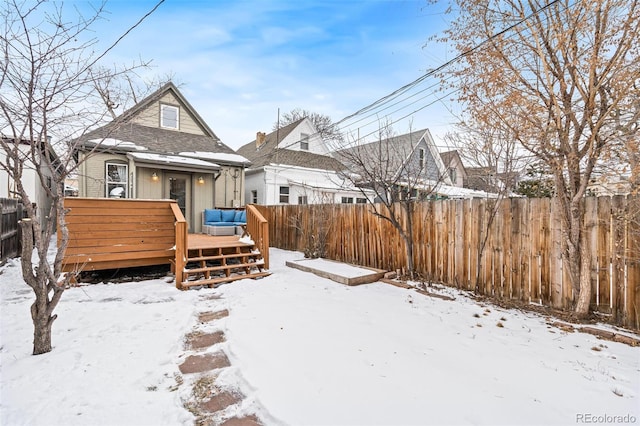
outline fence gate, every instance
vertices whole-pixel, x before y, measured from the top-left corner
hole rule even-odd
[[[20,201],[16,199],[12,199],[0,198],[1,217],[0,226],[0,262],[4,262],[6,259],[16,257],[20,254],[21,247],[19,226],[18,223],[23,216],[23,207]]]

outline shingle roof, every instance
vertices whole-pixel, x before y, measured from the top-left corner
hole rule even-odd
[[[257,149],[255,140],[239,148],[237,153],[250,160],[252,164],[251,168],[261,167],[270,164],[278,164],[317,169],[336,171],[343,170],[344,165],[332,157],[305,151],[293,150],[282,148],[277,148],[278,143],[288,136],[305,118],[302,118],[266,135],[264,143]]]
[[[160,128],[146,126],[133,123],[128,123],[119,125],[109,124],[92,131],[83,136],[80,141],[85,143],[93,139],[101,139],[106,137],[134,143],[138,146],[142,146],[153,152],[169,153],[176,154],[186,151],[197,151],[223,153],[235,153],[231,148],[222,143],[218,140],[207,136],[174,131]]]
[[[73,146],[78,147],[86,146],[91,147],[96,145],[91,140],[100,140],[107,138],[133,143],[137,147],[142,147],[153,153],[176,154],[183,152],[198,152],[213,153],[236,154],[234,150],[223,143],[219,139],[178,90],[174,84],[169,82],[125,112],[115,120],[72,141]],[[181,102],[205,134],[201,135],[137,124],[130,120],[146,107],[164,96],[167,92],[171,92]],[[119,147],[113,144],[108,147],[101,148],[118,152],[129,151],[123,146]]]
[[[358,158],[376,163],[380,163],[380,152],[384,153],[384,157],[387,162],[386,166],[388,175],[398,171],[413,152],[416,147],[427,130],[425,129],[385,139],[359,145],[341,150],[336,153],[339,159],[344,158],[346,162],[350,158]]]

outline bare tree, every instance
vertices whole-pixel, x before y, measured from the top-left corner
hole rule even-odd
[[[523,155],[518,150],[518,145],[512,137],[495,127],[483,127],[482,123],[473,125],[463,122],[458,125],[458,131],[445,135],[445,140],[448,144],[459,147],[460,155],[468,165],[485,170],[487,172],[477,178],[484,180],[484,190],[493,194],[485,201],[486,221],[483,221],[478,243],[477,258],[476,289],[480,288],[480,276],[482,268],[478,267],[482,264],[487,243],[491,234],[496,217],[502,206],[504,199],[510,197],[515,189]]]
[[[299,108],[295,108],[289,112],[283,114],[273,125],[273,131],[306,117],[310,119],[322,139],[326,141],[333,146],[338,146],[342,144],[344,138],[342,133],[339,128],[335,125],[330,117],[321,113],[313,112]]]
[[[615,125],[615,116],[638,99],[636,87],[640,74],[640,5],[638,0],[533,0],[525,3],[515,0],[455,0],[457,15],[443,38],[464,54],[445,77],[446,84],[459,88],[459,98],[474,121],[503,130],[544,163],[553,175],[557,195],[554,199],[561,213],[564,249],[563,254],[574,291],[575,312],[582,317],[588,313],[591,294],[591,266],[583,231],[584,215],[583,202],[594,168],[620,139],[620,133],[632,131]]]
[[[447,174],[441,172],[437,165],[442,160],[431,155],[427,145],[421,138],[429,133],[425,130],[415,131],[397,137],[391,124],[387,122],[380,124],[377,139],[373,142],[355,141],[351,147],[342,149],[335,153],[335,157],[343,163],[348,171],[343,173],[345,181],[358,188],[370,202],[373,214],[390,223],[399,233],[404,243],[407,261],[406,272],[411,280],[415,278],[414,255],[414,208],[416,202],[430,197],[442,182],[451,183]],[[375,199],[371,200],[372,194]]]
[[[103,121],[116,106],[114,100],[124,98],[111,89],[114,80],[131,72],[136,66],[113,70],[99,69],[96,64],[102,56],[93,51],[98,40],[91,38],[93,24],[106,12],[101,6],[89,17],[78,15],[74,21],[64,15],[64,5],[39,1],[34,3],[10,0],[1,5],[2,26],[0,38],[0,48],[3,58],[0,62],[0,130],[3,134],[1,144],[0,169],[7,173],[26,209],[28,218],[21,222],[22,238],[21,266],[24,279],[37,297],[30,310],[34,326],[33,355],[51,351],[51,327],[56,318],[53,312],[70,280],[70,275],[62,273],[63,256],[68,243],[68,239],[63,202],[65,177],[75,169],[71,148],[52,142],[80,135]],[[41,187],[46,191],[51,203],[47,211],[37,212],[23,178],[26,169],[33,169]],[[49,244],[57,229],[60,237],[53,262],[48,256]]]

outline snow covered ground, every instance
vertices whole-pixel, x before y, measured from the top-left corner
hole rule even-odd
[[[382,283],[350,287],[284,266],[286,260],[300,259],[302,254],[271,249],[271,276],[260,280],[244,280],[212,289],[181,292],[163,278],[135,283],[90,285],[66,290],[56,312],[59,316],[53,327],[53,352],[35,357],[31,355],[32,327],[28,311],[33,296],[21,279],[19,263],[12,260],[0,270],[0,425],[191,425],[195,418],[181,406],[187,391],[180,383],[178,366],[184,357],[183,335],[191,331],[200,312],[227,308],[231,314],[214,325],[227,336],[221,346],[233,364],[219,375],[218,383],[240,389],[247,398],[233,409],[240,413],[255,413],[268,424],[309,425],[393,425],[462,424],[490,425],[577,424],[606,420],[611,424],[623,418],[640,422],[640,349],[579,333],[567,333],[548,325],[543,317],[481,304],[454,291],[455,301],[440,300]],[[201,297],[215,293],[223,297],[217,300]]]

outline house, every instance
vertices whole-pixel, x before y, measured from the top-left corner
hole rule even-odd
[[[449,164],[456,167],[447,167],[436,147],[428,128],[417,131],[372,142],[364,143],[336,152],[335,156],[361,177],[362,185],[376,188],[378,202],[383,199],[401,200],[408,196],[413,199],[436,198],[479,198],[495,197],[495,195],[480,191],[466,189],[460,186],[460,176],[465,177],[464,167],[457,153],[448,157]],[[455,178],[455,186],[451,178]]]
[[[220,207],[238,207],[244,205],[245,178],[244,169],[250,164],[247,159],[237,154],[220,140],[184,97],[173,83],[169,82],[110,123],[91,132],[72,142],[78,164],[78,192],[81,197],[135,198],[140,199],[176,199],[192,232],[201,232],[200,214],[205,208]]]
[[[482,191],[496,194],[502,192],[506,194],[511,194],[515,190],[520,179],[520,173],[516,171],[504,172],[497,172],[495,167],[466,167],[467,175],[464,186],[471,190]]]
[[[44,177],[43,182],[40,178],[36,167],[32,161],[26,160],[23,168],[21,181],[24,189],[31,203],[36,204],[36,212],[39,222],[44,224],[48,218],[47,216],[51,207],[52,201],[49,191],[55,183],[55,179],[50,168],[43,165],[40,166],[40,174]],[[0,145],[6,149],[0,149],[0,198],[9,198],[20,199],[21,195],[18,191],[17,182],[13,179],[2,165],[7,164],[7,149],[11,150],[15,147],[22,158],[28,159],[31,151],[32,144],[29,140],[21,139],[18,143],[12,138],[2,136],[2,142]],[[42,152],[48,148],[50,157],[55,161],[58,161],[58,157],[49,144],[43,145]]]
[[[344,170],[344,165],[331,156],[327,146],[316,130],[311,120],[305,117],[267,134],[258,131],[255,140],[242,146],[237,153],[251,161],[251,166],[246,171],[245,199],[249,203],[269,205],[280,204],[358,203],[366,203],[367,199],[359,189],[351,187],[341,174]]]
[[[465,182],[468,178],[466,169],[459,154],[457,150],[453,150],[451,151],[441,152],[440,155],[445,167],[448,171],[452,186],[459,187],[463,187]]]

